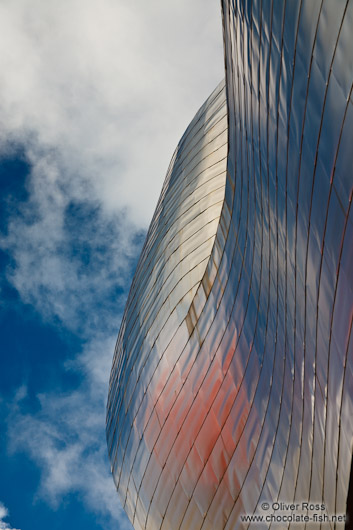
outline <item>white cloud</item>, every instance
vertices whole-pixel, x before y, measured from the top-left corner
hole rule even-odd
[[[0,116],[3,142],[10,139],[31,145],[31,155],[38,164],[46,150],[50,150],[51,157],[46,159],[46,172],[53,166],[52,180],[64,176],[71,180],[83,179],[90,184],[85,191],[94,194],[110,211],[127,206],[139,225],[146,226],[159,193],[164,174],[176,142],[197,109],[223,76],[220,5],[213,0],[174,1],[152,0],[147,3],[140,0],[128,2],[121,0],[67,0],[62,2],[35,0],[20,0],[13,2],[2,0],[0,4],[0,37],[1,55]]]
[[[5,507],[3,503],[0,502],[0,530],[18,530],[11,527],[4,519],[7,519],[9,515],[7,508]]]
[[[53,162],[49,168],[46,159],[42,158],[39,163],[33,163],[30,186],[31,190],[31,198],[21,208],[22,215],[10,219],[7,236],[0,238],[0,244],[13,258],[12,267],[7,270],[8,278],[16,288],[25,302],[31,304],[48,320],[57,320],[72,330],[93,334],[100,329],[103,320],[110,331],[109,325],[112,321],[116,327],[116,315],[121,309],[123,299],[111,298],[118,288],[124,289],[127,279],[130,275],[129,268],[131,260],[136,254],[136,227],[118,211],[114,214],[107,215],[102,205],[93,197],[79,197],[69,183],[65,183],[65,177],[57,177],[54,173]],[[93,310],[100,305],[99,312]]]

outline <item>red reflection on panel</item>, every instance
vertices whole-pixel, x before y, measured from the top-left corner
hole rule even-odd
[[[226,354],[218,353],[208,368],[200,365],[204,359],[198,358],[187,380],[183,383],[174,369],[172,374],[162,373],[167,383],[165,390],[169,388],[169,393],[164,391],[156,399],[152,416],[145,430],[144,437],[147,448],[151,456],[148,469],[155,465],[161,470],[159,478],[151,484],[144,480],[141,486],[151,493],[151,486],[156,491],[152,499],[153,508],[164,516],[176,499],[176,484],[180,481],[185,495],[185,510],[192,495],[197,495],[199,509],[203,512],[208,509],[221,482],[226,479],[225,486],[228,490],[229,483],[237,484],[240,489],[240,482],[235,469],[228,470],[229,463],[237,447],[237,459],[243,461],[238,470],[243,469],[249,458],[249,442],[241,437],[251,406],[244,383],[237,390],[230,371],[224,372],[224,366],[229,366],[234,354],[235,340]],[[196,388],[195,381],[201,370],[206,373],[201,385]],[[238,426],[233,425],[230,415],[235,409],[238,420]],[[232,487],[232,498],[237,495]],[[152,470],[146,474],[152,476]],[[227,476],[230,472],[235,476]],[[152,396],[154,390],[150,388]]]

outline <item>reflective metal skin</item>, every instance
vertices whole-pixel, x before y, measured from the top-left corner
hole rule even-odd
[[[261,513],[262,502],[324,502],[327,514],[345,514],[353,440],[353,341],[351,337],[353,310],[353,214],[351,210],[353,183],[353,0],[222,0],[227,98],[220,86],[199,111],[183,137],[172,160],[132,286],[118,340],[111,375],[107,416],[107,438],[114,479],[124,506],[135,528],[192,529],[248,528],[240,519],[243,514]],[[301,524],[291,528],[320,528],[319,524]],[[269,524],[252,524],[250,528],[269,528]],[[321,528],[333,528],[334,524],[324,523]]]
[[[193,355],[197,354],[197,344],[192,352],[189,338],[196,315],[195,299],[211,255],[224,199],[228,143],[227,138],[227,115],[224,81],[217,88],[195,116],[174,153],[133,281],[117,343],[111,376],[107,416],[107,439],[113,474],[125,509],[136,528],[159,526],[161,517],[153,506],[167,491],[164,476],[160,477],[167,454],[174,441],[170,423],[175,427],[182,420],[176,418],[176,405],[180,410],[188,405],[180,391],[187,377]],[[175,480],[168,478],[168,487],[173,488]]]

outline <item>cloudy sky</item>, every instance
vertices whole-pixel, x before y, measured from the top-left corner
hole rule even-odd
[[[1,364],[0,377],[0,530],[97,529],[130,529],[119,503],[109,471],[105,442],[105,403],[113,348],[133,272],[173,149],[195,112],[224,75],[220,6],[220,0],[0,0],[0,291]]]

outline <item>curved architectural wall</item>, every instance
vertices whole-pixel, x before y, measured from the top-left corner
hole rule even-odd
[[[176,260],[167,265],[172,253],[158,253],[158,248],[170,248],[166,236],[175,219],[163,202],[176,204],[180,212],[193,211],[198,202],[183,210],[187,171],[179,171],[174,157],[132,287],[114,358],[108,403],[107,436],[114,477],[127,512],[136,528],[229,529],[247,527],[240,518],[245,514],[263,514],[262,503],[311,501],[325,503],[325,514],[345,514],[353,438],[353,344],[351,337],[353,310],[353,215],[351,208],[353,181],[353,49],[352,44],[353,2],[324,0],[223,0],[223,10],[228,120],[227,178],[214,218],[206,214],[201,223],[214,222],[207,249],[200,257],[188,291],[181,286],[184,270],[177,268],[192,251],[181,235],[175,240]],[[213,95],[190,125],[177,153],[187,153],[192,131],[213,100]],[[178,294],[169,309],[165,303],[175,288]],[[200,137],[207,138],[209,132],[200,128]],[[200,158],[206,144],[206,140],[200,144]],[[223,156],[227,149],[223,135]],[[321,528],[333,528],[327,522]]]
[[[169,431],[161,429],[178,388],[185,377],[185,367],[180,359],[182,345],[187,344],[190,308],[205,271],[212,249],[218,225],[225,191],[227,152],[227,115],[224,81],[217,88],[195,116],[180,142],[173,156],[132,284],[116,347],[111,377],[107,418],[107,437],[113,475],[126,511],[136,527],[144,527],[146,520],[155,521],[156,514],[149,507],[153,484],[162,468],[166,449],[171,442]]]
[[[231,318],[232,324],[241,330],[233,360],[239,366],[236,377],[251,403],[249,411],[244,412],[242,431],[233,440],[236,446],[232,458],[238,484],[229,490],[234,502],[224,516],[229,528],[237,526],[240,513],[260,511],[261,502],[274,500],[293,501],[310,500],[324,502],[328,514],[345,513],[353,439],[353,364],[351,332],[353,309],[353,213],[351,209],[353,178],[353,103],[352,98],[353,64],[352,30],[353,26],[353,2],[324,0],[235,2],[231,0],[223,3],[226,56],[230,154],[228,162],[229,176],[233,175],[235,191],[231,193],[232,183],[226,193],[232,214],[232,228],[224,248],[228,264],[234,251],[228,276],[232,276],[232,269],[239,269],[239,294]],[[238,387],[232,411],[241,400],[241,392]],[[239,419],[233,414],[233,426]]]

